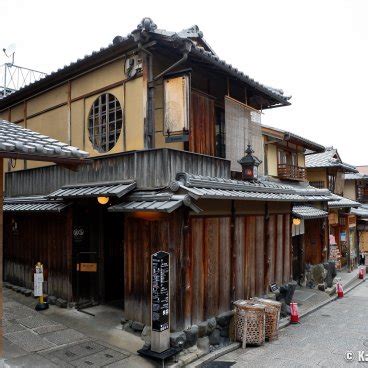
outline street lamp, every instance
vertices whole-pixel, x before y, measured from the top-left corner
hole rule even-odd
[[[242,180],[246,181],[250,181],[257,180],[258,174],[258,166],[260,165],[262,161],[257,158],[257,157],[253,155],[254,152],[249,143],[245,152],[246,155],[237,162],[242,166]]]

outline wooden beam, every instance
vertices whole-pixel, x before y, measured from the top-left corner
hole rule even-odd
[[[280,215],[276,215],[277,223],[276,227],[277,241],[275,259],[276,259],[275,270],[275,282],[280,286],[283,282],[283,264],[284,260],[283,243],[284,237],[283,239],[284,232],[283,219],[283,215],[278,214]]]
[[[192,283],[193,279],[192,270],[192,257],[193,257],[191,237],[191,227],[188,209],[183,209],[183,224],[184,222],[183,231],[184,242],[183,243],[184,247],[183,251],[184,255],[185,272],[185,276],[184,305],[184,323],[186,328],[192,324]],[[176,260],[171,260],[174,262]]]

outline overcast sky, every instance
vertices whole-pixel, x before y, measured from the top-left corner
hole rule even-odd
[[[206,40],[220,57],[258,81],[284,90],[285,94],[292,95],[292,106],[269,110],[264,115],[263,122],[298,134],[327,146],[332,145],[337,148],[343,160],[354,165],[368,164],[368,135],[367,118],[363,112],[368,94],[368,44],[368,0],[294,0],[190,1],[161,1],[157,0],[123,1],[102,0],[76,1],[0,0],[0,48],[16,43],[16,64],[48,72],[55,70],[91,52],[109,44],[115,35],[127,35],[146,16],[151,17],[159,28],[175,31],[197,24],[203,32]],[[0,55],[0,65],[6,61],[5,57]]]

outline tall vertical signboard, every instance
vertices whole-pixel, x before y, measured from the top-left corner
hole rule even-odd
[[[170,256],[168,252],[160,251],[151,255],[151,263],[152,286],[151,293],[151,322],[152,326],[151,339],[151,350],[158,353],[161,353],[169,349],[170,345],[170,327],[169,323],[170,319],[169,293],[170,283],[169,285]]]

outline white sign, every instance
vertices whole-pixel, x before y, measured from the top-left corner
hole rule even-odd
[[[37,282],[42,282],[40,283],[44,282],[44,280],[43,273],[35,273],[34,276],[34,280],[35,284]]]
[[[42,296],[43,294],[42,286],[43,282],[43,273],[34,273],[34,296]]]

